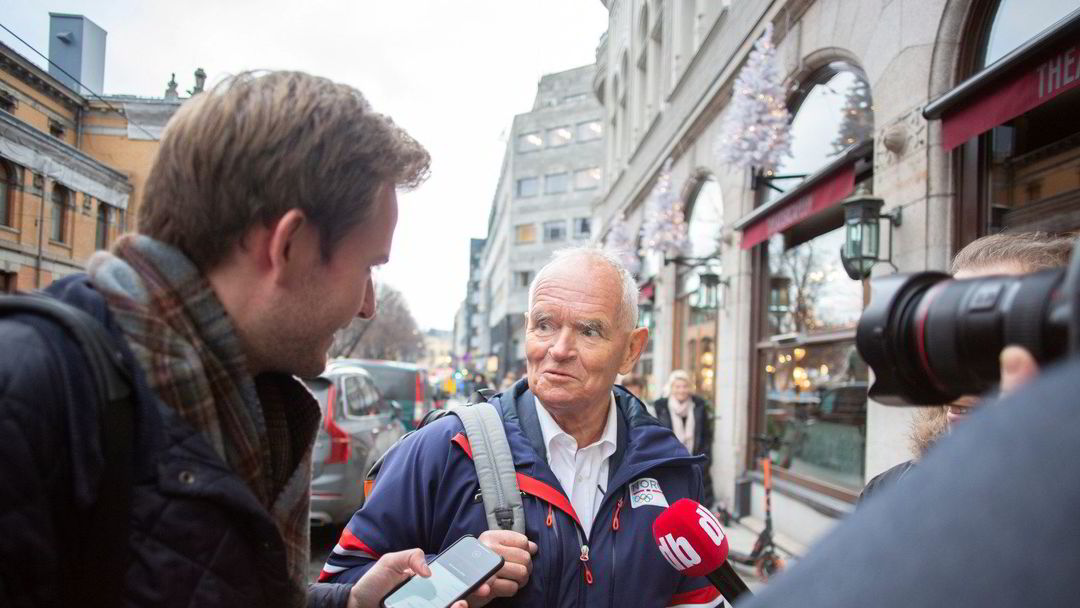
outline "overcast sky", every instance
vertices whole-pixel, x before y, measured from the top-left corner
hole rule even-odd
[[[401,197],[400,217],[390,263],[380,270],[379,278],[403,291],[421,328],[451,329],[456,308],[464,297],[468,270],[468,238],[485,236],[487,218],[500,167],[505,139],[514,114],[530,111],[539,76],[594,62],[596,45],[607,24],[607,12],[600,0],[354,0],[258,1],[250,0],[163,2],[124,0],[0,0],[0,22],[45,54],[48,49],[48,11],[83,14],[108,32],[104,93],[162,96],[173,72],[182,91],[192,88],[194,69],[204,67],[212,84],[228,73],[257,68],[306,70],[360,88],[377,110],[390,115],[430,150],[433,158],[432,177],[422,188]],[[1,29],[0,39],[33,60],[43,61]]]

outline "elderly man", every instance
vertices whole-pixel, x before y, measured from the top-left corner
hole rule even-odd
[[[614,258],[601,250],[581,248],[562,251],[538,273],[530,289],[526,336],[527,377],[491,400],[500,412],[519,476],[531,479],[524,497],[526,537],[509,531],[488,531],[483,504],[476,500],[478,483],[474,465],[457,440],[464,430],[459,418],[447,415],[408,438],[388,454],[368,502],[353,517],[324,569],[323,579],[341,582],[355,581],[385,552],[414,547],[436,554],[466,533],[475,535],[507,559],[491,587],[497,603],[519,606],[715,606],[723,601],[705,579],[683,577],[666,563],[651,538],[651,524],[667,505],[683,497],[702,499],[701,458],[691,456],[670,432],[648,416],[641,401],[614,383],[617,374],[630,372],[647,342],[648,329],[637,327],[637,288],[632,276]],[[471,606],[486,601],[474,597]]]

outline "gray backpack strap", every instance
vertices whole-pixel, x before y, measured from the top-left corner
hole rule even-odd
[[[508,529],[524,534],[525,526],[523,505],[517,481],[512,455],[499,412],[493,404],[486,402],[449,408],[462,422],[470,444],[488,523],[489,529]]]

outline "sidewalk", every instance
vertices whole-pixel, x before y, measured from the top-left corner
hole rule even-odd
[[[750,516],[742,517],[738,522],[733,520],[729,525],[723,527],[728,539],[730,551],[746,554],[751,551],[758,535],[764,527],[763,521]],[[774,539],[787,567],[791,567],[807,549],[784,535],[774,533]],[[748,585],[755,592],[765,585],[766,581],[758,577],[753,566],[745,565],[732,561],[732,566]]]

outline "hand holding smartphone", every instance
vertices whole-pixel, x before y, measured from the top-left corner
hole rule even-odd
[[[431,577],[414,576],[404,582],[383,598],[380,605],[384,608],[448,608],[456,601],[469,595],[503,566],[504,559],[483,545],[473,536],[465,535],[436,557],[429,565]]]

